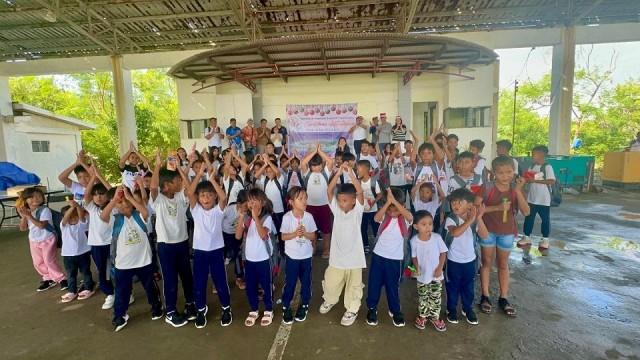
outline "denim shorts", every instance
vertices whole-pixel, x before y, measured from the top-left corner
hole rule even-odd
[[[480,243],[481,247],[496,247],[502,250],[509,251],[513,248],[513,244],[515,239],[515,234],[497,234],[489,232],[487,239],[480,239]]]

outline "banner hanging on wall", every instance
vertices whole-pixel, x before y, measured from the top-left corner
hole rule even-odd
[[[348,131],[355,123],[355,119],[357,115],[357,103],[349,103],[345,104],[334,104],[286,105],[287,125],[289,129],[289,152],[297,151],[302,157],[311,148],[316,146],[317,142],[321,144],[323,150],[328,154],[333,155],[337,145],[338,139],[342,136],[348,138]]]

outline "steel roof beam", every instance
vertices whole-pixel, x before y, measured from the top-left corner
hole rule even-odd
[[[402,32],[406,34],[407,33],[408,33],[411,28],[417,9],[419,2],[418,0],[409,0],[410,2],[408,8],[408,13],[406,17],[403,15]]]
[[[317,10],[333,8],[344,8],[362,6],[376,4],[386,4],[399,3],[399,0],[359,0],[355,1],[339,1],[311,4],[302,4],[278,6],[260,7],[256,7],[256,12],[262,13],[271,12],[290,12],[312,10]]]

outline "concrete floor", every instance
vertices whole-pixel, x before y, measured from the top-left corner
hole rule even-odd
[[[562,207],[553,209],[551,254],[547,257],[534,257],[531,265],[523,264],[521,250],[513,250],[511,265],[512,277],[511,300],[520,313],[516,319],[509,319],[499,312],[489,315],[479,314],[480,326],[450,324],[446,333],[437,333],[431,328],[419,332],[411,323],[416,313],[415,281],[405,281],[401,287],[402,304],[408,323],[406,328],[394,328],[386,314],[386,300],[379,305],[380,325],[371,328],[363,321],[367,311],[361,307],[358,322],[348,329],[339,325],[343,309],[340,304],[326,316],[316,312],[321,302],[321,278],[327,262],[320,259],[314,261],[314,296],[308,321],[288,326],[280,326],[281,312],[277,312],[276,322],[267,328],[246,328],[242,323],[248,310],[245,294],[232,286],[234,322],[228,329],[219,327],[219,305],[216,296],[209,297],[209,324],[205,329],[197,329],[191,324],[177,330],[160,321],[152,322],[142,289],[135,284],[137,300],[130,308],[131,321],[124,331],[112,333],[111,312],[99,310],[104,296],[98,295],[84,302],[57,303],[61,292],[56,288],[43,293],[34,292],[39,280],[31,265],[26,236],[13,230],[0,231],[2,260],[0,266],[0,307],[2,314],[0,329],[0,359],[59,359],[172,358],[182,355],[196,359],[398,359],[438,357],[444,359],[640,359],[640,194],[616,193],[567,197]]]

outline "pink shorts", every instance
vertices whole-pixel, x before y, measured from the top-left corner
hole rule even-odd
[[[320,232],[324,234],[330,234],[332,230],[333,220],[333,215],[329,206],[329,205],[316,206],[312,206],[308,205],[306,211],[310,213],[313,217],[317,227]]]

